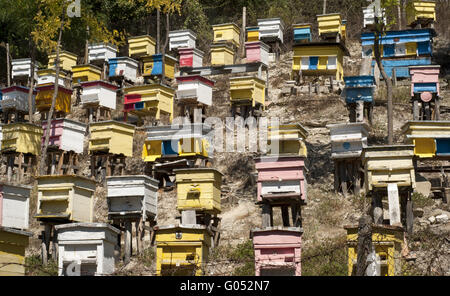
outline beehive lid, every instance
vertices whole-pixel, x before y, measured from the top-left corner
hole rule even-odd
[[[293,155],[295,154],[289,155],[283,154],[281,155],[274,155],[272,156],[268,155],[256,157],[253,158],[255,162],[265,162],[265,161],[269,162],[273,162],[281,160],[291,161],[294,160],[305,160],[306,158],[305,156],[301,155]]]
[[[31,237],[33,237],[33,233],[28,231],[20,230],[12,228],[0,226],[0,231],[4,232],[8,232],[9,233],[21,235]]]
[[[191,51],[196,54],[203,57],[204,56],[204,52],[201,50],[197,48],[178,48],[178,51],[181,56],[182,53],[186,53],[185,54],[192,52]]]
[[[193,124],[176,125],[160,126],[153,126],[147,128],[147,140],[152,141],[159,140],[163,141],[168,140],[176,140],[184,138],[200,138],[205,137],[208,133],[212,131],[212,128],[208,125],[201,123],[195,123]]]
[[[439,65],[417,65],[413,66],[409,66],[409,71],[417,69],[439,69],[440,71],[441,66]]]
[[[342,51],[345,57],[346,56],[350,56],[350,54],[348,50],[344,45],[340,43],[328,42],[309,42],[307,43],[298,43],[294,45],[294,48],[309,47],[317,46],[324,47],[339,47]]]
[[[170,31],[169,33],[169,37],[183,33],[187,33],[196,39],[197,37],[197,36],[192,30],[188,29],[180,29],[182,30],[178,30]]]
[[[77,59],[78,56],[75,54],[65,50],[60,50],[60,54],[59,52],[60,57],[63,56],[69,56],[73,58]],[[49,57],[55,57],[56,59],[56,52],[49,54]]]
[[[8,87],[1,89],[1,91],[4,95],[5,94],[9,92],[17,91],[25,93],[27,93],[29,92],[29,88],[18,85],[15,85],[13,86]],[[37,94],[37,91],[35,90],[33,90],[33,94]]]
[[[298,234],[302,234],[303,232],[303,228],[299,227],[290,227],[276,226],[272,226],[274,227],[269,227],[252,229],[250,233],[250,238],[253,238],[255,234],[261,234],[265,232],[271,232],[275,231],[286,232],[290,232]]]
[[[32,190],[33,186],[29,186],[20,184],[12,184],[4,182],[0,182],[0,186],[6,186],[15,188],[19,188],[23,189]]]
[[[74,69],[84,68],[85,67],[89,67],[91,71],[92,68],[93,69],[97,71],[97,72],[101,72],[103,70],[99,67],[91,64],[84,64],[82,65],[77,65],[72,67],[72,71]]]
[[[126,88],[124,88],[124,93],[127,94],[132,93],[130,92],[136,91],[148,89],[153,89],[157,87],[161,87],[164,88],[169,91],[175,93],[175,89],[165,84],[159,83],[156,83],[152,84],[147,84],[134,86]]]
[[[105,81],[99,80],[95,80],[97,81],[92,81],[82,82],[80,83],[83,88],[101,86],[115,91],[119,88],[115,85]]]
[[[265,85],[266,83],[266,81],[262,79],[255,76],[241,76],[239,77],[233,77],[229,78],[230,82],[232,81],[247,80],[254,80],[260,83]]]
[[[140,36],[136,36],[128,37],[128,41],[136,39],[140,39],[142,38],[149,39],[154,42],[155,42],[154,38],[152,36],[148,35],[138,35]]]
[[[157,61],[161,61],[162,59],[162,54],[153,54],[155,55],[141,57],[144,62]],[[178,60],[175,58],[167,54],[166,53],[165,58],[171,60],[176,63]]]
[[[88,124],[91,126],[92,126],[108,124],[112,124],[121,125],[130,128],[135,129],[135,126],[131,124],[123,122],[112,120],[106,120],[108,121],[104,121],[93,123]]]
[[[310,27],[313,25],[310,23],[300,23],[298,24],[293,24],[293,28],[299,28]]]
[[[37,86],[36,89],[38,92],[42,91],[51,90],[55,89],[55,85],[57,84],[51,83],[50,84],[46,84],[40,85]],[[72,94],[73,90],[69,88],[67,88],[61,85],[58,85],[58,92],[60,91],[68,94]]]
[[[217,169],[211,168],[185,168],[181,169],[176,169],[172,171],[176,173],[192,172],[196,172],[200,173],[204,172],[208,173],[209,172],[213,172],[218,174],[221,176],[223,176],[223,174],[219,171]]]
[[[55,228],[57,230],[73,230],[82,228],[97,229],[107,229],[117,234],[120,234],[120,230],[106,223],[72,223],[68,224],[56,225]]]
[[[229,43],[225,42],[217,42],[219,43],[215,43],[211,45],[210,44],[210,48],[225,48],[231,51],[233,50],[232,46]]]
[[[234,27],[239,30],[239,27],[234,23],[222,23],[224,24],[220,24],[212,25],[213,28],[226,26],[230,26],[230,25]]]
[[[265,43],[261,41],[252,41],[250,42],[245,42],[245,46],[247,47],[250,46],[250,47],[259,45],[259,46],[267,51],[269,51],[270,47]]]
[[[126,179],[131,179],[134,181],[138,181],[139,179],[148,181],[149,182],[156,186],[160,185],[159,184],[159,181],[155,179],[145,175],[127,175],[123,176],[111,176],[106,178],[107,181],[123,181]]]
[[[341,14],[339,13],[329,13],[327,14],[320,14],[316,15],[317,17],[332,16],[339,16],[340,18]]]
[[[250,31],[256,31],[260,28],[257,26],[250,26],[245,28],[247,29],[245,30]]]
[[[42,175],[44,176],[39,176],[35,178],[38,180],[55,180],[67,178],[75,180],[81,180],[88,181],[92,185],[96,186],[97,182],[89,178],[83,176],[73,175]]]
[[[187,75],[185,76],[180,76],[176,77],[177,82],[182,82],[180,83],[186,82],[199,81],[211,86],[214,86],[216,81],[212,80],[200,75]]]
[[[71,119],[63,118],[59,118],[55,119],[52,119],[52,123],[57,121],[61,121],[71,123],[80,127],[85,130],[86,130],[87,126],[87,124],[77,121]],[[43,126],[47,126],[47,124],[48,120],[44,120],[42,123]]]
[[[403,125],[401,129],[403,134],[404,134],[409,138],[450,138],[450,121],[409,121]],[[422,135],[410,135],[414,132],[424,133]]]
[[[409,156],[413,157],[414,153],[414,145],[385,145],[381,146],[374,146],[364,147],[363,150],[363,156],[362,154],[363,159],[372,158],[370,159],[379,158],[394,158],[404,156]],[[376,155],[367,156],[365,155],[370,152],[380,152],[378,153],[380,154]],[[395,154],[392,153],[396,151],[399,153]]]
[[[93,44],[89,44],[88,48],[90,49],[94,47],[106,47],[113,50],[117,52],[118,51],[118,47],[115,45],[108,43],[91,43]]]
[[[334,131],[339,131],[347,127],[352,127],[350,128],[356,127],[360,127],[362,133],[367,136],[370,129],[369,125],[366,123],[361,122],[359,123],[353,122],[355,123],[345,123],[331,124],[326,126],[329,130],[330,128],[330,132],[332,135]]]
[[[112,61],[127,61],[132,62],[136,64],[140,63],[136,60],[129,57],[123,56],[125,57],[117,57],[111,58],[109,59],[110,63]]]
[[[272,21],[279,21],[280,24],[283,29],[284,27],[284,20],[283,22],[282,18],[268,18],[264,19],[257,19],[258,25],[258,26],[262,26],[261,23]]]
[[[271,138],[275,138],[277,136],[282,136],[288,133],[296,132],[300,135],[300,139],[305,139],[308,137],[309,133],[300,123],[294,123],[292,124],[281,124],[277,126],[270,126],[269,125],[268,130],[271,135]]]

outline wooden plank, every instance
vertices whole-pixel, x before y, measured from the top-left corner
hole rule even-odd
[[[408,192],[408,195],[406,201],[406,228],[408,235],[412,235],[413,231],[414,218],[412,201],[410,192]]]
[[[184,210],[181,212],[182,216],[182,224],[185,225],[193,225],[197,224],[196,219],[196,211],[194,210]]]
[[[383,224],[383,216],[382,197],[380,193],[381,192],[374,192],[372,198],[373,217],[374,223],[379,225]]]
[[[124,260],[125,264],[128,264],[130,262],[132,251],[132,225],[131,221],[127,220],[126,220],[124,224],[125,224],[125,256]]]
[[[290,226],[289,217],[289,207],[287,206],[283,206],[281,207],[282,217],[283,225],[284,227],[288,227]]]
[[[268,204],[263,204],[262,207],[262,226],[263,228],[267,227],[271,227],[272,225],[271,220],[272,222],[272,209],[270,205]]]
[[[400,207],[399,200],[399,196],[398,187],[396,183],[390,183],[392,184],[388,184],[388,195],[389,209],[390,225],[401,225]]]

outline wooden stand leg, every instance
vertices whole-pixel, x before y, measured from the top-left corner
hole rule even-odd
[[[43,232],[42,233],[42,243],[41,250],[42,262],[45,266],[48,262],[49,252],[50,243],[51,229],[51,225],[47,224],[45,224],[45,228]]]
[[[140,222],[141,224],[140,220],[135,222],[136,241],[136,251],[137,255],[140,255],[142,250],[142,246],[141,243],[142,243],[140,239],[141,235]]]
[[[52,224],[52,256],[53,260],[57,261],[58,259],[58,243],[57,232],[54,226]]]
[[[372,198],[372,202],[373,216],[374,224],[382,224],[383,222],[383,215],[382,198],[381,194],[378,192],[374,192]]]
[[[413,232],[413,224],[414,220],[413,209],[412,199],[411,192],[408,192],[408,194],[406,198],[406,228],[408,235],[410,235],[411,236]]]
[[[8,182],[11,182],[13,174],[14,166],[15,155],[13,154],[7,156],[7,178]]]
[[[341,183],[341,189],[344,196],[346,198],[348,193],[347,182],[346,164],[345,162],[342,162],[340,166],[340,178],[339,176]]]
[[[354,178],[355,176],[354,183],[354,194],[356,195],[360,195],[361,191],[361,183],[360,168],[360,164],[359,160],[358,160],[353,163],[354,165]]]
[[[263,204],[262,207],[262,226],[263,228],[272,226],[272,207],[268,204]]]
[[[97,176],[96,171],[96,157],[97,156],[93,155],[91,157],[91,164],[90,162],[91,168],[91,178],[96,179]]]
[[[23,168],[22,164],[23,164],[24,157],[23,153],[19,153],[18,162],[18,167],[17,180],[20,184],[22,182],[23,176]]]
[[[289,207],[287,206],[282,206],[281,209],[282,213],[282,217],[283,225],[284,227],[288,227],[290,226],[289,217]]]
[[[126,264],[130,262],[132,253],[132,225],[131,221],[127,220],[124,224],[125,224],[125,256],[124,261]]]
[[[292,220],[294,228],[295,227],[302,227],[301,207],[301,205],[300,204],[295,204],[291,206],[292,216]]]
[[[335,170],[334,175],[334,190],[336,194],[339,192],[339,188],[340,180],[339,176],[340,176],[339,172],[339,168],[340,162],[338,161],[334,161]]]
[[[440,119],[440,99],[437,97],[435,100],[435,116],[434,116],[436,121],[439,121]]]

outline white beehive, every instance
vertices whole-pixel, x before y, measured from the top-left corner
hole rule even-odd
[[[169,49],[170,51],[175,49],[182,48],[195,48],[196,46],[196,40],[197,36],[190,30],[176,30],[178,31],[173,31],[169,32]]]
[[[32,67],[31,58],[26,58],[24,59],[13,59],[12,62],[12,77],[13,81],[16,78],[21,77],[25,77],[29,78],[31,75],[31,71]],[[36,81],[38,77],[37,74],[38,69],[37,65],[34,65],[34,78]]]
[[[115,85],[102,81],[93,81],[91,82],[82,82],[81,84],[83,91],[82,90],[81,101],[83,107],[91,105],[96,105],[114,110],[116,109],[116,94],[117,88]]]
[[[367,147],[367,141],[369,126],[365,123],[345,123],[341,124],[326,125],[330,129],[332,148],[332,159],[345,158],[360,157],[362,152],[363,148]]]
[[[9,109],[15,109],[15,110],[28,113],[29,107],[28,100],[28,96],[29,88],[24,87],[20,86],[10,86],[12,87],[5,88],[1,90],[2,94],[2,99],[0,102],[1,110],[5,111]],[[36,91],[33,91],[32,99],[33,109],[34,110],[35,97],[37,93]]]
[[[110,220],[129,218],[142,218],[145,222],[151,217],[156,217],[157,213],[158,189],[159,181],[156,180],[147,176],[118,176],[116,177],[107,177],[108,214]]]
[[[55,84],[56,71],[53,67],[52,69],[47,69],[37,71],[38,79],[37,85],[48,84]],[[70,81],[70,78],[63,74],[65,73],[61,71],[59,73],[58,84],[62,86],[67,86],[68,81]]]
[[[370,26],[375,24],[375,3],[372,4],[365,8],[363,8],[363,16],[364,14],[363,26],[366,27]],[[386,10],[382,9],[382,13],[384,16],[384,24],[386,24],[386,17],[384,11]]]
[[[117,57],[109,59],[109,76],[110,78],[119,76],[123,76],[125,80],[131,81],[131,82],[135,83],[137,79],[137,75],[139,64],[139,62],[131,58],[127,57]]]
[[[270,18],[268,19],[258,19],[259,35],[259,39],[262,40],[277,40],[277,39],[283,43],[283,38],[284,24],[281,18]]]
[[[92,44],[88,46],[88,53],[89,51],[88,60],[88,65],[89,63],[100,62],[108,62],[110,58],[115,58],[117,54],[118,50],[116,46],[109,44],[102,43],[98,43],[96,44]]]
[[[55,146],[59,149],[65,151],[73,151],[76,153],[83,153],[84,138],[87,128],[86,124],[71,120],[67,119],[54,119],[51,123],[51,129],[49,141],[49,146]],[[46,131],[47,121],[43,121],[42,123],[44,135],[42,141],[44,142]]]
[[[29,228],[29,199],[31,190],[31,186],[15,186],[3,183],[4,184],[0,184],[0,227],[6,227],[25,230]]]
[[[212,96],[214,84],[214,81],[208,79],[204,77],[197,75],[193,75],[191,76],[184,76],[176,77],[178,89],[177,90],[177,98],[179,101],[188,100],[194,100],[199,103],[209,106],[213,105],[212,104]]]
[[[118,240],[119,230],[109,224],[99,223],[73,223],[55,226],[58,238],[58,264],[59,276],[71,275],[92,276],[100,276],[113,274],[115,270],[116,259],[114,253]],[[79,270],[74,266],[79,265]]]

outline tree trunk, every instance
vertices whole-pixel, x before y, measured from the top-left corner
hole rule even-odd
[[[241,58],[244,58],[245,56],[245,46],[246,30],[246,7],[243,7],[243,13],[242,17],[243,21],[242,26],[241,43]]]
[[[45,165],[47,157],[47,151],[48,147],[51,128],[51,124],[57,96],[59,88],[59,82],[58,84],[59,76],[60,50],[62,34],[64,27],[64,18],[65,14],[63,9],[60,27],[56,50],[55,69],[56,74],[55,81],[55,86],[50,109],[48,115],[47,123],[47,127],[45,137],[44,145],[41,152],[41,159],[39,167],[39,174],[44,176],[45,172]]]
[[[88,25],[86,28],[87,35],[85,49],[85,54],[84,61],[85,59],[85,64],[89,64],[89,41],[90,29]]]
[[[36,61],[35,57],[36,53],[36,48],[33,42],[31,37],[30,36],[31,56],[31,68],[29,84],[28,98],[29,110],[29,123],[33,123],[33,95],[34,84],[35,66],[34,66]]]
[[[10,54],[10,50],[9,43],[6,43],[6,47],[7,65],[7,86],[9,87],[11,84],[11,68],[10,70],[11,65]]]
[[[323,0],[323,14],[327,14],[326,13],[327,0]]]
[[[157,9],[157,35],[156,46],[156,50],[158,54],[161,52],[160,43],[160,35],[161,25],[160,14],[160,9]]]
[[[166,15],[166,32],[165,41],[163,47],[161,51],[162,57],[162,71],[161,84],[164,84],[165,82],[165,57],[166,49],[168,45],[169,40],[170,24],[170,16],[168,12]]]
[[[361,217],[359,221],[358,231],[357,260],[357,265],[356,276],[363,276],[366,274],[366,270],[368,266],[367,259],[368,255],[372,252],[372,220],[370,216],[366,215]]]

